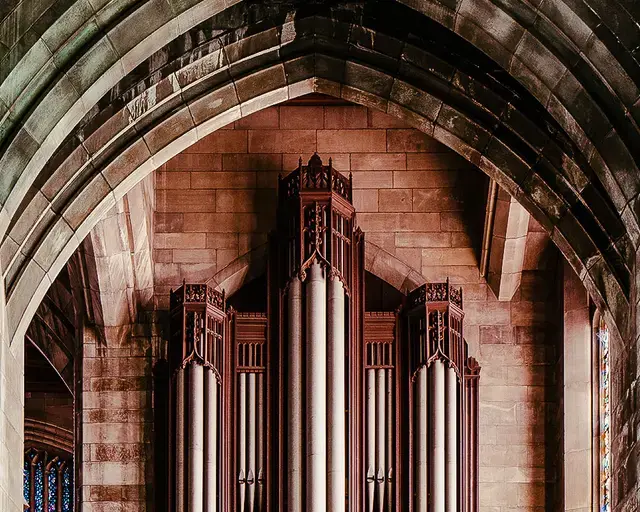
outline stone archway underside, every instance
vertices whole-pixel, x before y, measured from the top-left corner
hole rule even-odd
[[[508,15],[496,7],[467,1],[460,3],[455,28],[463,37],[444,27],[451,25],[447,17],[433,21],[430,11],[419,15],[400,3],[388,1],[359,6],[319,5],[295,11],[295,3],[233,5],[191,29],[201,12],[192,10],[155,27],[155,37],[142,41],[110,68],[106,47],[114,52],[114,31],[96,42],[78,73],[66,71],[7,139],[3,158],[3,210],[6,233],[0,250],[7,291],[9,334],[22,333],[52,279],[101,215],[143,176],[204,135],[246,114],[309,92],[321,92],[385,111],[407,121],[475,163],[522,203],[546,229],[623,336],[628,332],[631,279],[639,230],[634,205],[640,186],[635,160],[637,128],[632,116],[618,116],[638,94],[636,86],[624,77],[600,74],[598,91],[587,78],[596,58],[587,58],[597,38],[589,38],[581,52],[576,40],[550,37],[561,29],[547,17],[534,11]],[[117,26],[122,30],[143,15],[136,9]],[[493,16],[501,30],[492,34],[484,18]],[[393,27],[392,19],[406,20],[402,27]],[[159,49],[160,33],[170,43]],[[86,88],[83,97],[73,98],[81,86]],[[25,143],[27,135],[35,145]]]

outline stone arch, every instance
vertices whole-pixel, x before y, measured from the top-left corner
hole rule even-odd
[[[407,293],[426,282],[421,273],[375,244],[365,240],[365,270],[391,285],[403,293]],[[225,290],[227,295],[232,295],[246,284],[266,272],[267,244],[263,244],[240,256],[231,262],[209,279],[207,283],[213,285],[220,291]]]
[[[130,29],[156,2],[148,2],[124,16],[74,64],[32,106],[5,134],[2,187],[3,267],[7,288],[9,334],[21,333],[52,278],[102,214],[139,179],[185,147],[224,124],[259,109],[308,92],[331,94],[400,117],[458,152],[499,182],[541,222],[611,321],[626,337],[634,253],[640,232],[634,207],[640,184],[634,157],[635,124],[631,116],[620,117],[621,108],[637,96],[634,82],[610,70],[588,78],[576,41],[550,38],[547,29],[562,36],[561,21],[542,14],[464,0],[456,13],[444,3],[417,4],[420,16],[400,2],[367,3],[356,9],[319,7],[297,12],[297,2],[285,2],[271,9],[258,1],[249,8],[241,3],[223,10],[222,3],[203,2],[162,12],[140,31]],[[530,70],[517,53],[522,46],[544,57],[549,69]],[[214,29],[248,8],[250,22],[214,36]],[[612,50],[592,34],[593,61]],[[204,40],[195,49],[180,53],[197,23],[196,36]],[[599,133],[593,133],[594,119],[605,129],[606,146],[596,146]],[[399,15],[408,22],[401,33],[387,21]],[[67,103],[53,103],[68,85],[71,91]],[[36,122],[51,109],[53,126]],[[587,120],[575,110],[575,103],[590,114]],[[487,15],[500,21],[494,25],[481,22]],[[495,33],[492,25],[506,28]]]

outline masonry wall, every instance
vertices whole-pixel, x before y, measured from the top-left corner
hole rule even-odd
[[[486,177],[461,158],[427,136],[384,114],[352,105],[294,105],[268,108],[206,137],[155,172],[156,206],[154,233],[155,302],[158,309],[166,309],[169,289],[180,285],[183,280],[205,281],[239,256],[266,241],[266,234],[274,227],[277,174],[293,170],[301,156],[305,162],[316,150],[325,162],[330,156],[337,170],[353,173],[355,207],[367,240],[423,274],[430,281],[450,279],[463,285],[465,301],[465,336],[483,368],[480,389],[480,499],[482,512],[528,512],[557,509],[558,408],[556,375],[562,327],[557,313],[556,250],[535,220],[530,222],[521,287],[510,302],[498,302],[479,272],[478,263],[486,197]]]

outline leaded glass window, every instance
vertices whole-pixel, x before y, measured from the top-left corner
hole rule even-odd
[[[53,456],[42,450],[31,448],[26,451],[23,472],[23,493],[25,504],[25,510],[32,512],[73,512],[73,477],[71,456]]]
[[[597,336],[599,347],[599,400],[600,422],[600,449],[599,453],[600,467],[600,512],[610,512],[611,508],[610,502],[611,498],[611,442],[610,433],[611,417],[610,394],[610,340],[609,331],[605,323],[601,320],[599,324]]]

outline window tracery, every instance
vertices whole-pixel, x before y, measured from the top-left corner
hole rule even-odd
[[[600,512],[610,512],[611,508],[610,504],[611,500],[611,446],[610,431],[611,417],[610,394],[610,337],[608,328],[602,319],[600,319],[597,335],[598,344],[599,370],[599,422],[600,428],[599,439]]]
[[[23,471],[23,494],[25,506],[25,511],[34,512],[73,512],[72,490],[73,480],[71,457],[59,456],[51,456],[46,450],[38,450],[32,447],[26,450]]]

